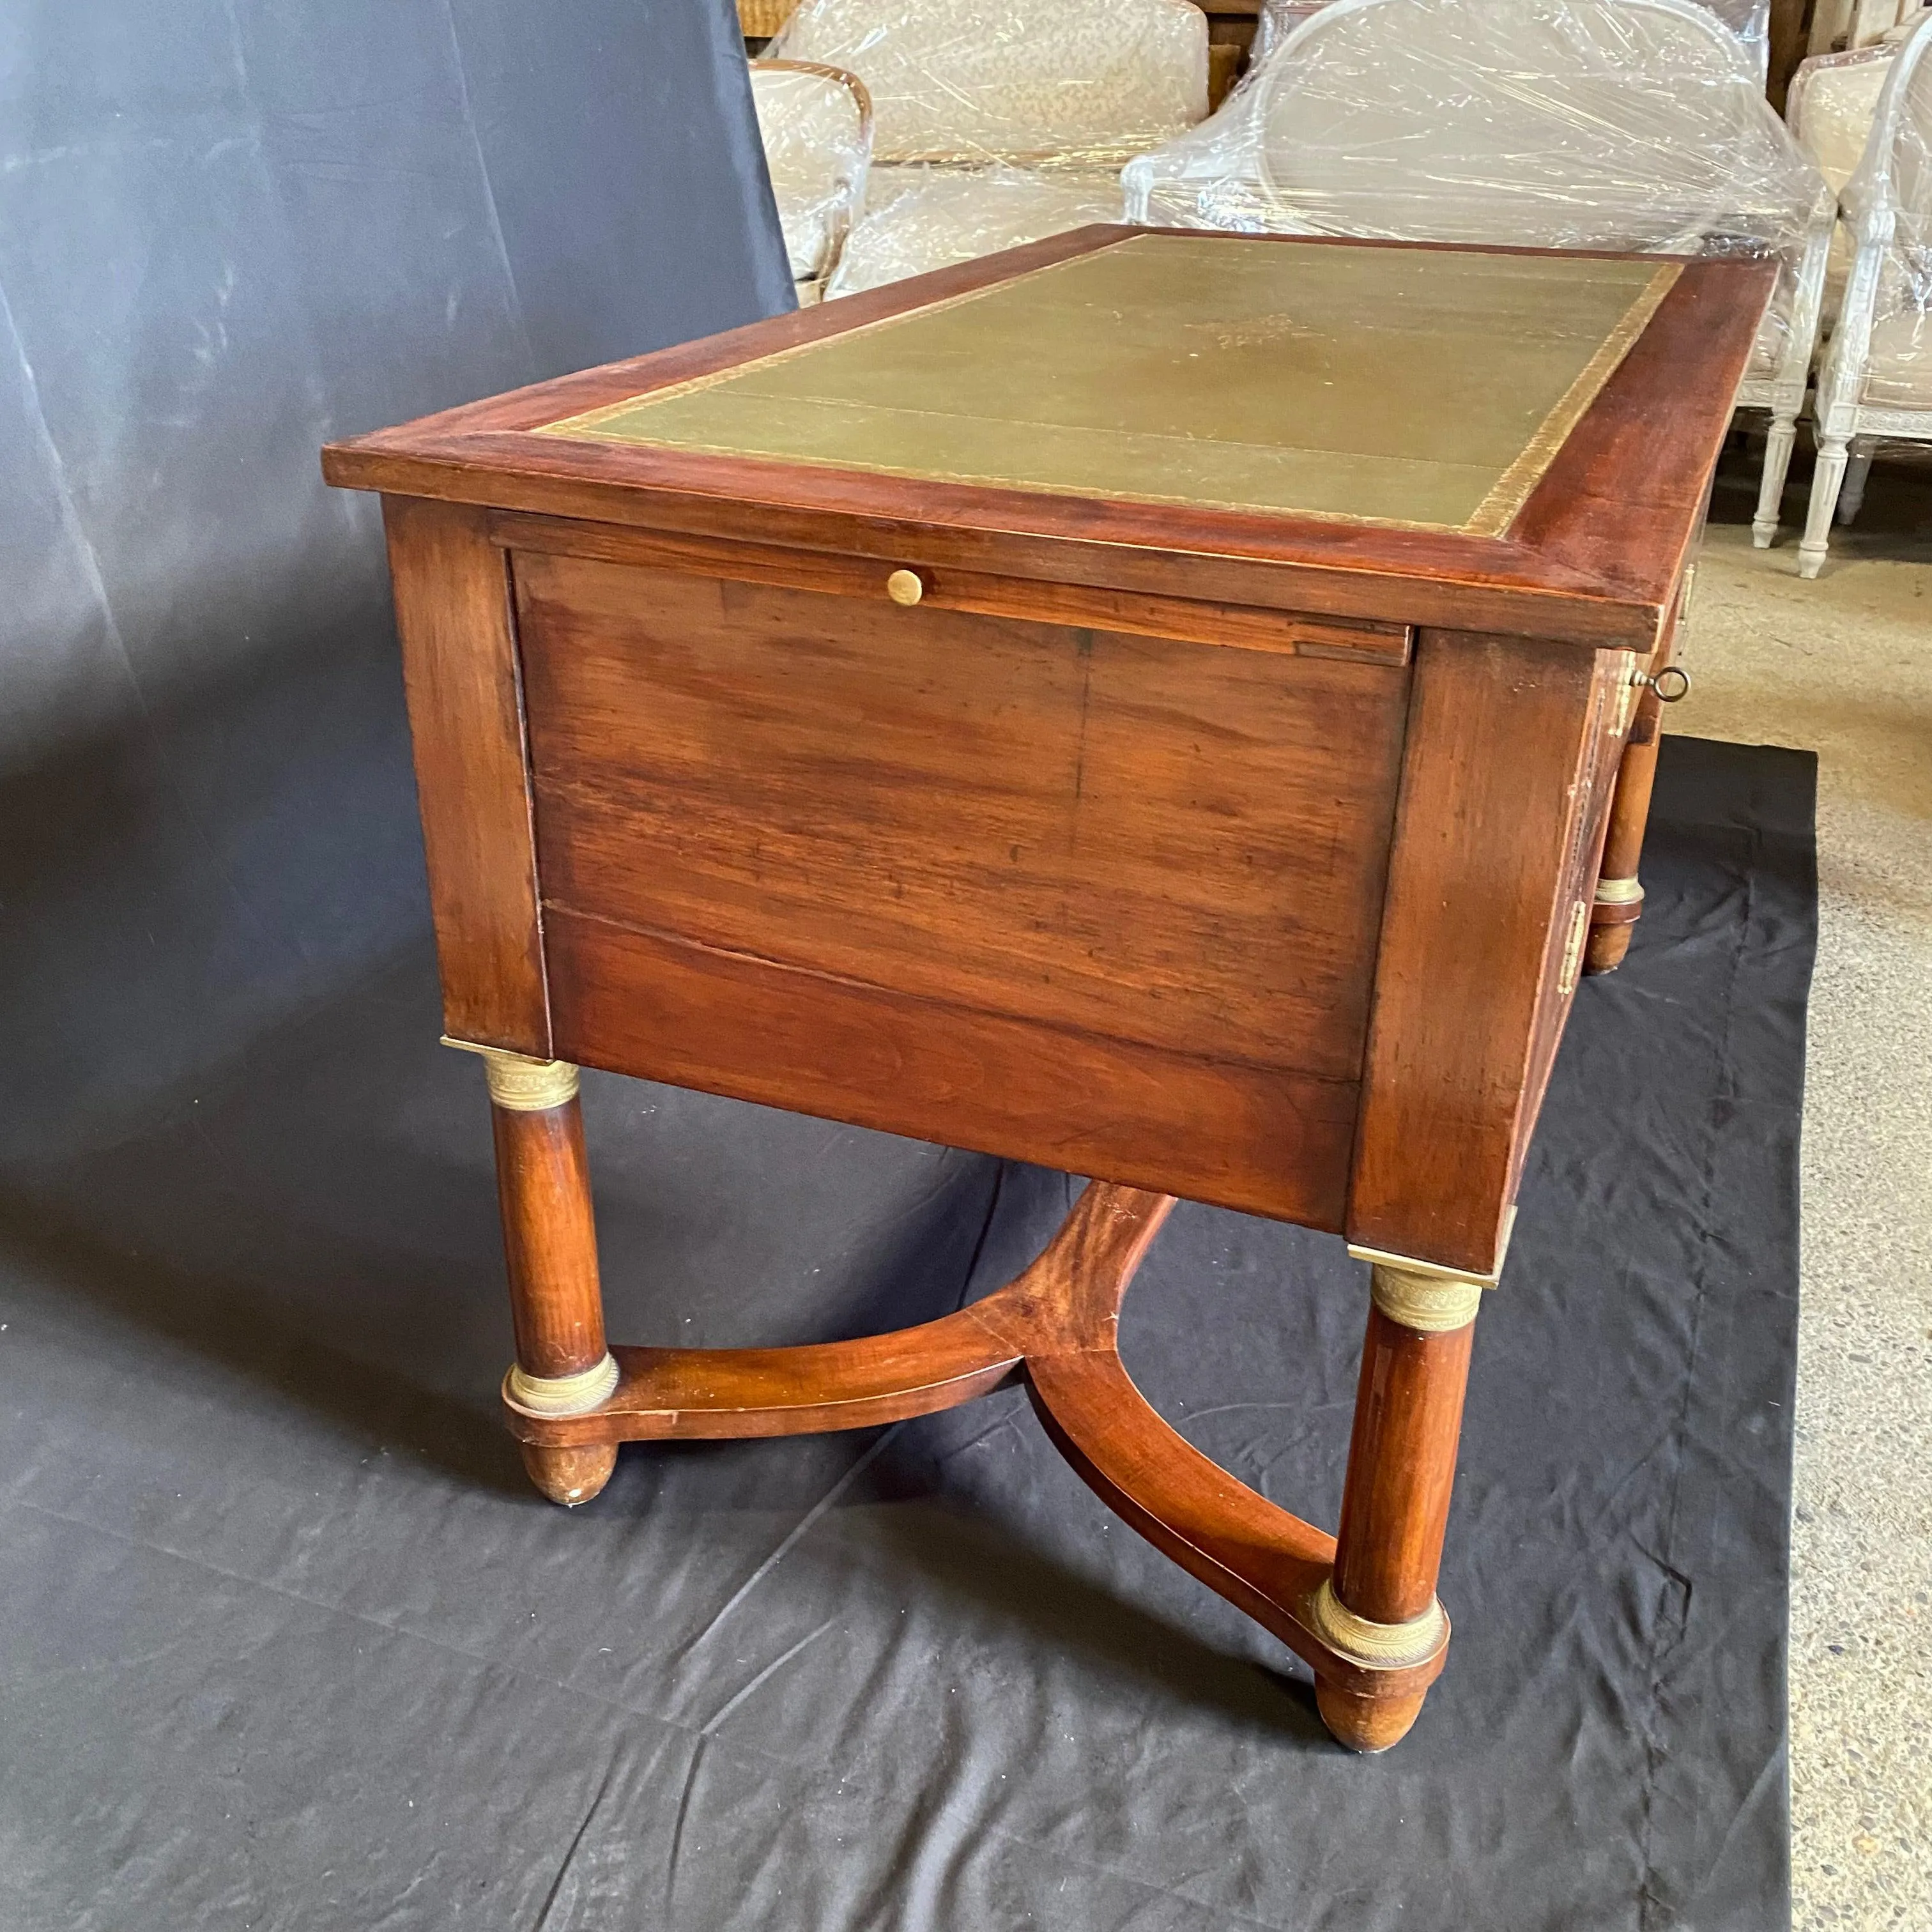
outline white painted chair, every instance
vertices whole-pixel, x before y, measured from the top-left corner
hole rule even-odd
[[[1787,123],[1836,196],[1842,196],[1862,157],[1896,47],[1882,43],[1851,51],[1810,57],[1799,64],[1790,85],[1786,111]],[[1834,227],[1822,310],[1822,325],[1827,331],[1836,325],[1850,272],[1852,251],[1848,230],[1841,220]]]
[[[1801,577],[1816,578],[1826,559],[1833,514],[1849,524],[1859,508],[1875,446],[1886,441],[1932,442],[1932,13],[1912,27],[1892,60],[1864,155],[1844,194],[1845,214],[1852,231],[1854,252],[1840,318],[1823,358],[1815,406],[1819,447],[1808,520],[1798,554]]]
[[[862,202],[872,149],[874,118],[869,95],[857,76],[827,64],[768,59],[751,64],[753,98],[796,291],[802,305],[819,299]]]
[[[1765,100],[1754,56],[1696,0],[1334,0],[1298,27],[1210,121],[1125,167],[1128,218],[1150,224],[1661,253],[1770,252],[1783,266],[1738,400],[1772,416],[1754,539],[1770,543],[1809,374],[1836,205],[1828,188]]]
[[[820,62],[852,70],[868,88],[875,110],[874,154],[866,208],[827,293],[843,294],[1122,213],[1118,171],[1123,161],[1198,122],[1207,114],[1208,32],[1205,14],[1184,0],[806,0],[769,51],[779,58]]]

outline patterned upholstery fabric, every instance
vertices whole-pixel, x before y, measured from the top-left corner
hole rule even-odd
[[[1116,161],[1184,129],[1206,114],[1208,28],[1204,14],[1179,0],[806,0],[769,51],[773,57],[826,62],[857,73],[872,93],[877,117],[874,158],[884,162]]]

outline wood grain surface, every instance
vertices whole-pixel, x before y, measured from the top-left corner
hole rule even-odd
[[[1630,664],[1622,652],[1587,656],[1512,638],[1424,631],[1418,638],[1403,776],[1387,897],[1347,1226],[1353,1243],[1484,1274],[1493,1267],[1514,1190],[1517,1148],[1533,1123],[1532,1056],[1546,988],[1554,990],[1568,932],[1563,909],[1581,891],[1591,778],[1606,757],[1607,694]]]
[[[444,988],[446,1031],[457,1039],[548,1059],[550,1052],[520,692],[506,557],[489,542],[487,516],[464,505],[386,498],[384,511],[436,935]]]
[[[1282,1067],[1329,1081],[1358,1078],[1407,692],[1400,668],[1214,646],[974,615],[536,554],[516,560],[544,898],[550,908],[969,1010],[1040,1022],[1205,1060]]]

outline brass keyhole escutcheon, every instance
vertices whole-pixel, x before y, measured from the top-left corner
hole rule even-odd
[[[918,604],[922,598],[925,587],[922,580],[915,571],[901,568],[892,572],[886,579],[886,586],[888,596],[896,604],[908,607]]]

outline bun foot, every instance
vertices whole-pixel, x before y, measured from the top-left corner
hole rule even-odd
[[[1589,930],[1583,967],[1584,974],[1594,976],[1614,971],[1622,965],[1628,954],[1634,928],[1630,923],[1615,925],[1593,925]]]
[[[1426,1692],[1406,1697],[1373,1697],[1340,1690],[1318,1679],[1316,1694],[1318,1712],[1326,1726],[1339,1742],[1358,1754],[1373,1754],[1388,1750],[1406,1736],[1420,1712]]]
[[[595,1498],[607,1484],[614,1468],[617,1451],[616,1444],[597,1444],[559,1448],[544,1447],[524,1443],[519,1445],[526,1470],[536,1488],[551,1502],[568,1508],[578,1506]]]

